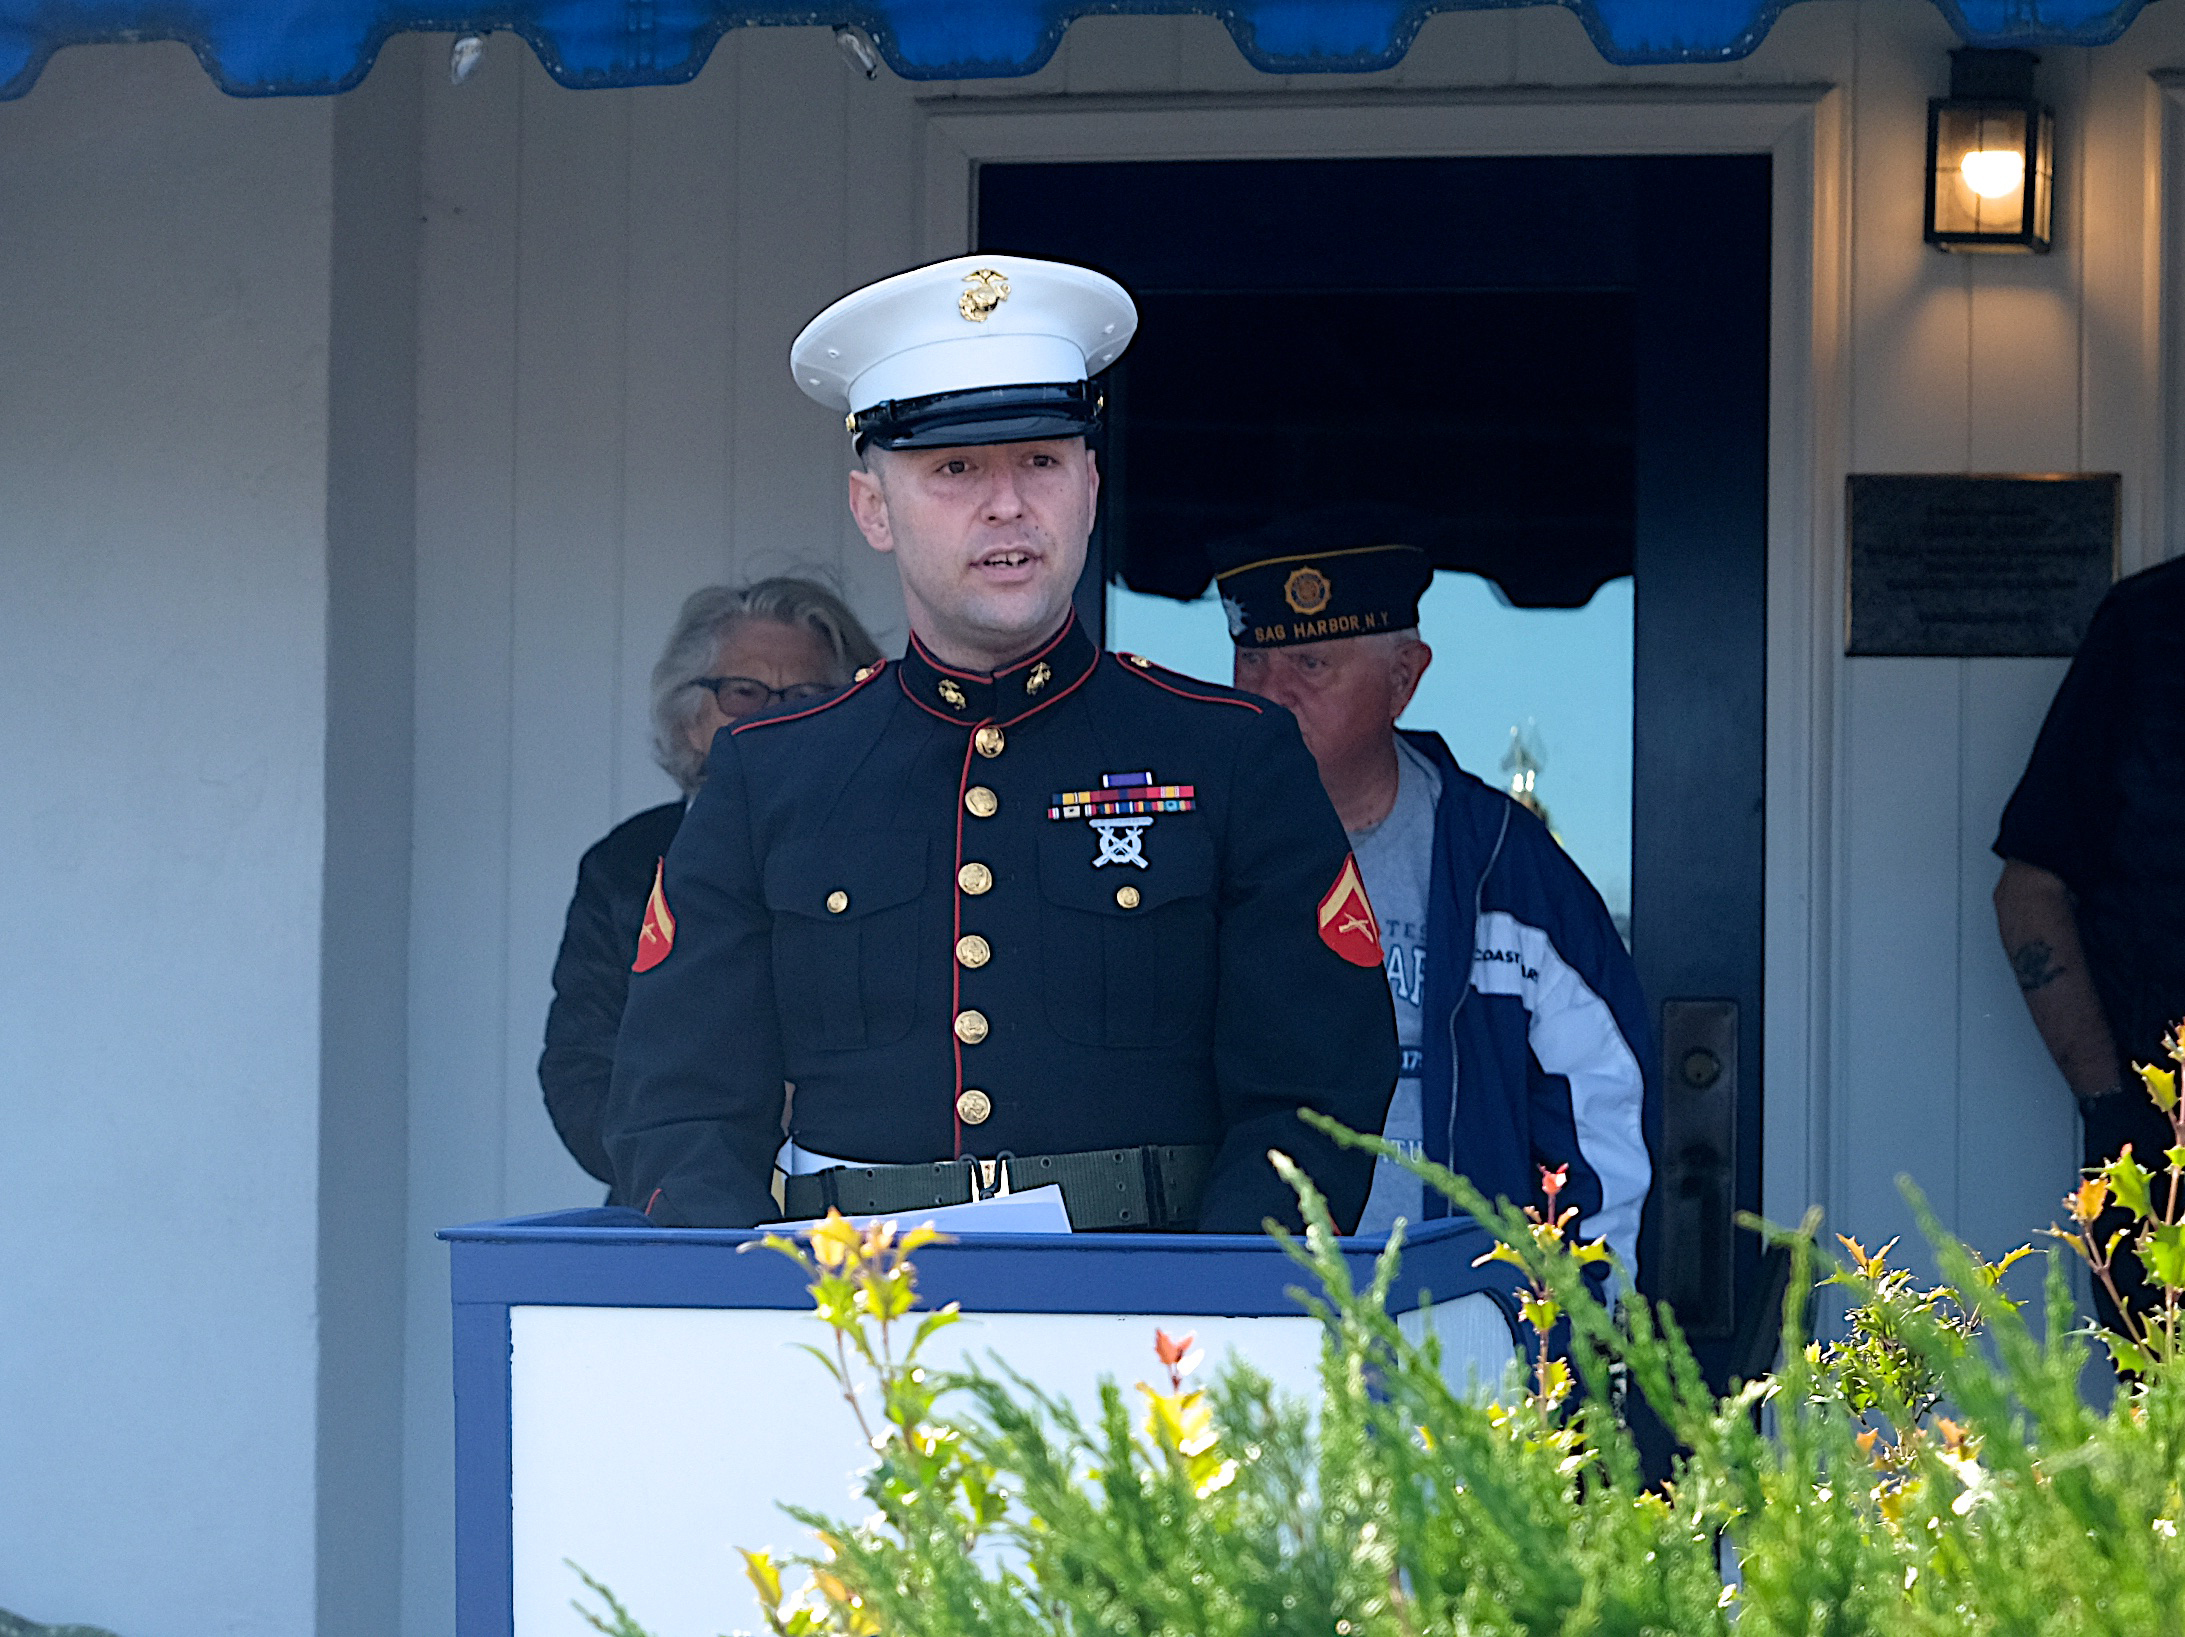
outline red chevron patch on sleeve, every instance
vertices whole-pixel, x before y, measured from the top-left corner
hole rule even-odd
[[[1379,927],[1353,856],[1348,856],[1339,876],[1317,908],[1318,929],[1322,941],[1341,958],[1357,966],[1381,969],[1385,964]]]
[[[676,924],[664,895],[664,859],[656,862],[656,874],[639,935],[637,953],[631,970],[636,973],[644,973],[659,965],[672,950]]]

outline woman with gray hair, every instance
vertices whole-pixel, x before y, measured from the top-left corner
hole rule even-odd
[[[613,1172],[600,1138],[600,1116],[608,1091],[616,1041],[647,898],[690,799],[703,781],[707,756],[718,729],[769,708],[813,699],[847,685],[854,672],[880,659],[876,645],[838,596],[809,580],[778,576],[743,587],[706,586],[686,599],[652,674],[651,720],[655,759],[683,791],[682,798],[634,815],[585,852],[553,974],[554,991],[538,1073],[551,1119],[574,1159],[612,1190]]]

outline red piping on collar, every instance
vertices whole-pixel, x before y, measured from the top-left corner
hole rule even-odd
[[[1099,656],[1096,652],[1095,664],[1051,697],[1031,704],[1026,711],[995,725],[1002,727],[1012,726],[1057,703],[1082,687],[1098,670]]]
[[[862,680],[855,680],[840,692],[806,710],[780,716],[768,717],[732,725],[729,730],[733,736],[749,729],[781,724],[817,714],[843,702],[878,678],[890,663],[882,659]]]
[[[909,641],[934,669],[955,678],[987,685],[998,683],[1001,678],[1035,663],[1052,652],[1078,624],[1073,606],[1069,611],[1064,623],[1043,647],[999,670],[989,673],[982,673],[955,668],[939,660],[912,630]]]
[[[922,700],[910,688],[906,670],[899,669],[899,686],[903,697],[922,710],[942,721],[961,728],[972,729],[991,719],[983,717],[980,722],[974,722],[962,716],[941,711]]]
[[[1204,702],[1245,708],[1255,714],[1264,714],[1263,707],[1240,698],[1204,694],[1178,687],[1151,674],[1149,670],[1128,662],[1119,655],[1110,653],[1107,657],[1114,659],[1123,671],[1179,696]]]
[[[1062,699],[1082,686],[1098,668],[1100,652],[1096,649],[1094,665],[1052,697],[1036,702],[1019,715],[999,721],[989,716],[976,722],[940,710],[924,701],[909,687],[907,671],[899,671],[899,685],[905,698],[939,720],[968,729],[989,725],[1005,727],[1022,721]],[[1078,624],[1073,606],[1063,625],[1045,645],[1001,671],[984,674],[953,669],[935,660],[913,631],[910,641],[936,671],[984,686],[998,686],[1003,678],[1035,664],[1058,648]]]
[[[984,684],[991,681],[990,674],[958,669],[940,661],[913,631],[910,636],[910,642],[924,660],[935,669],[955,678]]]
[[[1035,652],[994,674],[994,679],[997,683],[1005,676],[1034,664],[1055,650],[1077,625],[1077,621],[1073,605],[1067,616],[1063,625],[1047,643]]]

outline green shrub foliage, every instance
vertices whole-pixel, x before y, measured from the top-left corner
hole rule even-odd
[[[768,1241],[804,1264],[830,1344],[817,1349],[873,1447],[862,1522],[794,1512],[813,1546],[788,1560],[745,1554],[774,1637],[1703,1637],[2185,1635],[2185,1365],[2178,1356],[2185,1128],[2171,1071],[2146,1070],[2148,1088],[2179,1128],[2160,1172],[2126,1155],[2066,1199],[2071,1225],[2054,1233],[2102,1278],[2120,1252],[2138,1252],[2164,1302],[2104,1341],[2125,1376],[2110,1410],[2092,1409],[2079,1390],[2094,1333],[2078,1328],[2060,1259],[2050,1258],[2038,1331],[2000,1281],[2026,1250],[1991,1265],[1944,1232],[1906,1184],[1943,1281],[1933,1286],[1848,1239],[1840,1260],[1815,1245],[1812,1220],[1793,1235],[1780,1371],[1721,1397],[1710,1391],[1667,1307],[1632,1297],[1612,1312],[1587,1277],[1606,1250],[1573,1242],[1550,1175],[1545,1211],[1491,1204],[1445,1169],[1405,1162],[1491,1232],[1521,1294],[1530,1354],[1497,1391],[1468,1395],[1446,1384],[1434,1342],[1410,1340],[1384,1307],[1402,1247],[1392,1238],[1369,1285],[1354,1285],[1320,1196],[1280,1155],[1310,1227],[1286,1248],[1311,1278],[1301,1298],[1327,1325],[1316,1398],[1295,1400],[1238,1360],[1205,1374],[1189,1342],[1157,1334],[1151,1383],[1105,1386],[1089,1417],[1005,1367],[942,1375],[919,1362],[922,1345],[955,1314],[917,1311],[913,1253],[932,1236],[830,1221],[800,1242]],[[1615,1407],[1623,1390],[1642,1396],[1685,1449],[1669,1482],[1650,1489]],[[1849,1309],[1841,1341],[1811,1343],[1801,1330],[1817,1280],[1842,1289]],[[630,1613],[587,1578],[606,1611],[586,1614],[609,1637],[648,1637]],[[1393,1153],[1377,1140],[1331,1128],[1344,1142]]]

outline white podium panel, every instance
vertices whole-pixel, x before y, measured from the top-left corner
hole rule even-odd
[[[737,1254],[756,1234],[655,1229],[630,1213],[591,1210],[448,1231],[455,1263],[458,1478],[458,1637],[586,1637],[571,1599],[586,1595],[570,1560],[612,1588],[646,1627],[672,1637],[761,1629],[738,1548],[806,1549],[806,1532],[780,1510],[788,1502],[852,1520],[866,1511],[854,1487],[867,1455],[834,1381],[798,1344],[828,1345],[795,1266],[773,1253]],[[938,1368],[999,1360],[1091,1416],[1102,1375],[1124,1388],[1160,1378],[1153,1331],[1194,1332],[1212,1370],[1232,1352],[1296,1395],[1315,1394],[1322,1333],[1291,1292],[1310,1277],[1269,1240],[1205,1236],[1008,1236],[931,1247],[918,1257],[924,1307],[958,1300],[967,1317],[935,1337],[925,1357]],[[1487,1241],[1469,1221],[1430,1224],[1409,1252],[1391,1304],[1408,1333],[1436,1332],[1453,1383],[1499,1382],[1516,1354],[1508,1274],[1469,1266]],[[1368,1278],[1372,1246],[1357,1247],[1353,1275]]]
[[[511,1312],[511,1467],[516,1637],[589,1637],[569,1602],[582,1585],[563,1560],[572,1559],[615,1591],[648,1628],[667,1635],[764,1630],[737,1548],[809,1549],[809,1535],[780,1509],[784,1501],[854,1520],[870,1509],[855,1494],[855,1472],[869,1461],[851,1414],[830,1377],[796,1344],[825,1345],[827,1331],[809,1314],[780,1311],[530,1307]],[[1123,1386],[1162,1378],[1152,1347],[1154,1327],[1196,1333],[1210,1365],[1231,1348],[1293,1393],[1313,1390],[1320,1352],[1319,1326],[1310,1319],[1002,1313],[974,1315],[936,1336],[924,1356],[936,1368],[986,1362],[988,1351],[1085,1412],[1097,1405],[1097,1380],[1105,1372]]]

